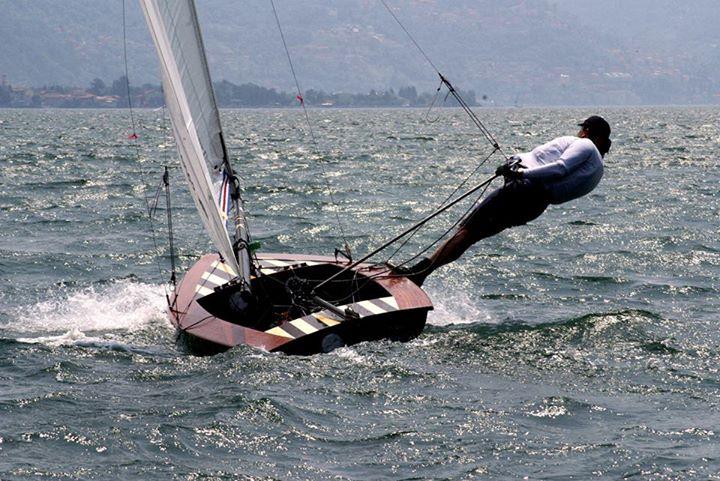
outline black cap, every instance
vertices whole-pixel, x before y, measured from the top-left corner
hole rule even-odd
[[[589,135],[594,137],[609,138],[611,131],[610,125],[608,123],[605,119],[599,116],[594,115],[589,117],[578,125],[584,128],[588,131]]]

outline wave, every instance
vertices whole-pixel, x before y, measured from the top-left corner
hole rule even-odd
[[[556,321],[530,324],[517,322],[494,324],[479,323],[474,326],[462,326],[466,330],[471,330],[481,334],[488,335],[517,332],[554,332],[571,331],[584,332],[593,331],[599,334],[603,331],[606,336],[610,330],[617,328],[622,333],[628,335],[633,334],[635,338],[639,333],[634,331],[646,321],[653,323],[664,319],[657,314],[649,311],[635,309],[624,310],[601,313],[593,313],[571,318]],[[646,336],[639,334],[641,339]]]
[[[426,328],[427,345],[436,344],[435,349],[443,349],[449,346],[467,351],[477,348],[483,351],[497,349],[528,354],[527,349],[531,351],[576,348],[581,346],[590,347],[592,351],[621,348],[621,350],[638,349],[652,355],[676,355],[682,353],[682,348],[665,335],[659,333],[657,327],[665,320],[660,316],[652,312],[641,310],[630,309],[601,313],[595,313],[547,322],[531,323],[503,320],[440,324],[436,322]]]

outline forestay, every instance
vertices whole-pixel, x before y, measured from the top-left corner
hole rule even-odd
[[[165,96],[181,161],[191,193],[205,227],[218,250],[228,264],[247,281],[249,274],[249,261],[246,249],[241,250],[240,266],[235,256],[227,227],[229,208],[229,166],[226,161],[226,153],[218,111],[213,91],[195,7],[192,0],[163,1],[159,0],[140,0],[160,59]],[[240,239],[247,242],[247,234],[242,220],[243,216],[238,212]]]

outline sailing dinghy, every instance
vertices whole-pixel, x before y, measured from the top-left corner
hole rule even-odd
[[[355,262],[339,257],[290,254],[258,254],[253,251],[236,175],[228,155],[193,0],[140,0],[160,59],[165,97],[182,168],[202,222],[217,251],[204,256],[187,271],[169,298],[169,317],[193,352],[204,353],[220,352],[239,345],[250,345],[264,350],[298,354],[326,352],[341,346],[377,339],[408,340],[422,333],[432,303],[423,290],[405,277],[393,274],[387,265],[364,262],[369,256]]]

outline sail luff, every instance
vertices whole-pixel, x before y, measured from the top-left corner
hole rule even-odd
[[[240,263],[236,257],[227,229],[227,214],[219,205],[224,178],[232,173],[226,154],[215,97],[213,92],[194,5],[191,0],[179,0],[171,2],[160,2],[156,0],[140,0],[160,59],[166,100],[183,169],[193,198],[204,225],[216,247],[225,260],[240,276],[249,282],[249,258],[246,248],[240,251]],[[247,242],[246,228],[242,224],[237,231],[245,236],[238,239]]]

